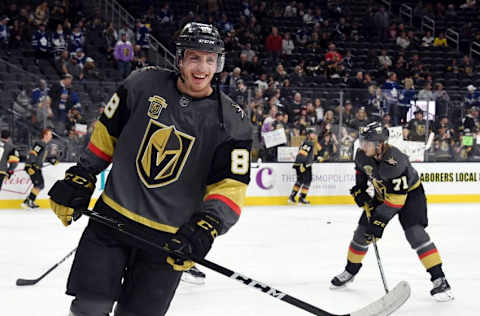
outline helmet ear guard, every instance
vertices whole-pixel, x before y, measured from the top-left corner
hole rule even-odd
[[[176,50],[175,63],[178,68],[183,57],[186,49],[196,50],[216,53],[218,57],[217,62],[216,73],[222,72],[225,61],[225,56],[224,43],[216,27],[212,25],[194,22],[192,22],[185,25],[178,36],[176,43]]]

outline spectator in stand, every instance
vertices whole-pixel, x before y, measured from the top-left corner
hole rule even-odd
[[[294,51],[295,47],[294,41],[291,39],[290,34],[289,32],[286,32],[282,41],[282,53],[285,55],[292,55],[293,51]]]
[[[234,92],[238,85],[238,81],[241,80],[241,70],[239,67],[235,67],[231,73],[230,74],[227,80],[227,92]]]
[[[9,28],[7,24],[10,19],[6,16],[2,16],[0,19],[0,49],[9,53],[9,43],[10,33]]]
[[[115,46],[114,53],[114,57],[117,62],[119,70],[123,78],[125,78],[130,74],[131,68],[131,64],[134,58],[133,47],[131,43],[127,39],[127,34],[122,32],[121,36],[121,40],[117,42]]]
[[[105,49],[107,53],[107,59],[111,60],[113,57],[113,53],[116,42],[117,44],[118,38],[118,34],[114,27],[113,28],[113,23],[109,23],[107,28],[103,31],[103,35],[105,39]]]
[[[288,104],[287,108],[287,112],[289,116],[290,120],[290,124],[297,120],[300,115],[301,110],[304,106],[304,102],[303,102],[301,93],[300,92],[296,92],[292,101]]]
[[[390,24],[389,19],[389,15],[384,6],[382,4],[379,9],[375,14],[374,18],[376,29],[377,30],[380,41],[386,39],[387,33],[388,28]]]
[[[222,14],[221,19],[218,23],[219,30],[225,33],[229,32],[233,29],[233,25],[232,23],[228,18],[227,14],[223,13]]]
[[[268,35],[266,39],[265,46],[266,51],[270,53],[275,58],[277,58],[282,51],[282,38],[278,33],[278,29],[275,25],[274,27],[273,25],[271,34]]]
[[[35,52],[35,62],[38,66],[39,62],[39,59],[50,59],[49,50],[50,45],[49,41],[48,36],[45,29],[45,24],[40,24],[37,31],[33,34],[32,41],[32,47],[34,48]]]
[[[281,83],[285,80],[288,79],[288,74],[285,70],[282,64],[278,64],[273,75],[274,80],[280,83]]]
[[[331,131],[327,131],[322,135],[320,140],[319,141],[319,147],[317,159],[320,162],[334,161],[337,151],[338,142],[335,135]]]
[[[297,10],[296,3],[297,2],[293,1],[286,5],[283,16],[286,17],[296,17],[297,15]]]
[[[299,28],[296,32],[295,36],[296,40],[297,43],[299,47],[304,47],[307,43],[309,41],[309,37],[306,29],[304,28]]]
[[[133,44],[134,42],[135,44],[135,35],[133,31],[128,27],[127,23],[124,23],[122,27],[122,28],[119,29],[118,34],[119,38],[121,39],[123,34],[127,35],[126,36],[126,41],[127,41]]]
[[[36,88],[32,90],[32,104],[34,107],[38,105],[39,102],[47,96],[48,96],[49,90],[47,83],[44,79],[40,79],[39,82],[39,86]]]
[[[173,15],[170,9],[169,4],[168,2],[164,2],[157,16],[160,24],[173,24]]]
[[[346,23],[345,17],[340,17],[339,21],[336,26],[335,29],[335,38],[341,41],[343,41],[347,40],[347,38],[351,31],[351,27],[350,24]]]
[[[290,77],[290,81],[293,86],[303,86],[307,78],[305,78],[305,74],[302,67],[300,65],[296,65],[298,66],[295,66],[294,72]]]
[[[69,62],[70,56],[68,50],[65,50],[60,56],[60,57],[54,60],[54,66],[57,71],[57,73],[61,76],[64,74],[68,73],[67,66]]]
[[[336,46],[334,43],[330,43],[328,46],[328,50],[326,54],[325,55],[325,61],[328,63],[337,63],[342,61],[342,55],[337,51]]]
[[[72,77],[78,80],[82,80],[84,76],[83,72],[83,68],[79,62],[77,58],[76,54],[71,54],[69,59],[67,63],[65,65],[64,73],[72,75]]]
[[[435,38],[433,45],[435,47],[445,48],[448,47],[447,40],[444,32],[440,32],[438,36],[436,37]]]
[[[36,26],[45,25],[45,27],[48,23],[49,17],[49,12],[48,3],[47,1],[43,1],[40,5],[38,5],[35,11],[34,16],[34,23]]]
[[[67,46],[66,37],[63,31],[63,26],[62,24],[58,24],[56,28],[56,31],[51,34],[51,50],[53,54],[55,60],[60,59],[62,54],[66,50]]]
[[[250,42],[249,42],[247,43],[246,43],[245,47],[241,52],[241,54],[245,54],[247,58],[246,58],[248,62],[252,62],[253,58],[254,57],[256,56],[256,52],[252,49],[252,46]]]
[[[83,51],[84,50],[85,40],[84,32],[83,32],[81,27],[78,23],[74,28],[72,33],[70,35],[69,47],[69,51],[74,53],[81,50]]]
[[[463,129],[464,131],[468,129],[469,130],[475,133],[479,132],[480,128],[479,109],[477,106],[473,106],[467,110],[467,114],[463,121]]]
[[[146,54],[148,54],[148,52],[150,45],[149,36],[150,38],[150,30],[146,25],[144,21],[139,21],[137,22],[136,41],[136,45],[140,46],[141,50]]]
[[[370,122],[368,118],[368,115],[365,108],[363,107],[361,107],[357,112],[355,116],[355,119],[351,121],[351,127],[356,131],[358,131],[360,128],[365,126]]]
[[[392,65],[392,61],[390,57],[390,56],[387,55],[387,50],[383,48],[381,51],[381,55],[379,57],[378,55],[378,60],[382,68],[386,67],[390,67]]]
[[[51,108],[51,98],[47,95],[42,97],[40,101],[36,104],[36,115],[35,113],[37,126],[38,127],[42,129],[46,128],[50,126],[54,126],[53,119],[54,119],[54,115]]]
[[[384,97],[385,101],[384,106],[384,113],[389,113],[392,115],[393,121],[397,126],[399,123],[400,117],[398,101],[399,99],[400,87],[397,81],[397,76],[395,72],[390,72],[387,79],[383,85],[382,90]]]
[[[460,5],[460,8],[463,9],[475,9],[476,5],[476,0],[466,0],[466,2],[464,4]]]
[[[422,90],[420,90],[418,94],[417,99],[423,101],[430,101],[434,100],[431,83],[427,82]]]
[[[396,42],[397,45],[404,49],[407,49],[410,45],[410,41],[407,36],[406,32],[402,32],[400,36],[397,37]]]
[[[435,84],[435,90],[433,93],[433,99],[437,102],[450,102],[450,98],[446,90],[444,90],[444,87],[442,83],[439,82]],[[438,110],[436,113],[438,114]]]
[[[424,47],[432,47],[435,39],[434,38],[432,35],[433,34],[429,31],[428,30],[422,38],[422,41],[421,46]]]
[[[94,59],[90,57],[87,57],[86,60],[83,70],[84,78],[88,79],[103,80],[104,78],[100,73],[97,68]]]
[[[465,109],[469,109],[474,106],[480,106],[480,93],[474,85],[471,84],[467,86],[467,95],[465,96],[464,107]]]
[[[406,121],[406,116],[411,106],[411,102],[416,99],[416,92],[414,87],[413,80],[410,78],[406,78],[404,82],[404,88],[400,91],[399,98],[399,110],[400,114],[399,118],[399,122],[396,122],[396,125],[401,124],[405,124],[407,120]]]
[[[391,115],[389,113],[385,113],[383,116],[382,121],[382,125],[387,128],[393,127],[394,126],[391,121]]]
[[[51,108],[54,114],[57,121],[62,123],[66,121],[68,111],[69,111],[71,104],[69,100],[71,93],[71,86],[73,78],[72,74],[65,74],[60,81],[53,84],[49,92],[49,96],[50,96],[52,100],[52,104]]]
[[[415,110],[417,111],[414,111],[415,118],[409,121],[407,127],[409,132],[408,133],[408,140],[415,141],[420,141],[425,142],[426,138],[426,121],[423,117],[423,110],[419,109]]]

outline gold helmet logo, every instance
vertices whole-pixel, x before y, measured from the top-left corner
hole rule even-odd
[[[155,188],[167,185],[177,180],[179,177],[188,157],[194,142],[195,138],[191,136],[176,130],[174,126],[167,126],[155,121],[151,120],[150,121],[146,131],[136,160],[137,170],[140,178],[146,187],[151,188]]]

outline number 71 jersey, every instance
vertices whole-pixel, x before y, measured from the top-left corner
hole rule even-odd
[[[400,210],[405,203],[408,193],[418,187],[421,183],[418,174],[409,161],[408,156],[403,153],[394,146],[386,145],[387,147],[381,160],[379,161],[365,155],[364,151],[358,149],[355,158],[355,166],[357,173],[357,182],[364,182],[356,184],[366,188],[368,180],[373,184],[375,191],[375,195],[378,200],[383,203],[383,207]]]
[[[96,174],[113,163],[101,198],[106,205],[130,219],[152,228],[173,233],[197,211],[210,213],[218,217],[223,223],[222,233],[229,229],[238,219],[245,199],[246,189],[250,179],[250,151],[252,140],[252,127],[242,109],[221,92],[222,111],[218,110],[218,92],[202,99],[194,99],[184,95],[176,88],[177,76],[171,73],[152,68],[135,72],[127,78],[110,100],[96,125],[85,154],[79,163]],[[219,114],[223,116],[225,127],[221,128]]]

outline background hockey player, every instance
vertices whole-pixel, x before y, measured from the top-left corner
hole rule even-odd
[[[52,138],[52,131],[49,127],[42,131],[41,138],[39,141],[35,142],[28,155],[25,166],[25,170],[29,176],[33,184],[33,187],[30,193],[22,204],[22,207],[32,209],[40,207],[34,202],[40,192],[44,187],[44,180],[41,168],[46,160],[53,165],[57,164],[58,160],[55,156],[49,155],[48,144]]]
[[[386,143],[389,135],[388,129],[377,122],[373,122],[360,130],[360,149],[358,149],[355,157],[356,183],[351,192],[357,205],[365,209],[360,218],[348,251],[347,265],[344,272],[334,277],[331,282],[333,288],[344,286],[347,282],[351,282],[362,266],[362,261],[373,238],[381,238],[384,230],[389,221],[397,214],[407,240],[411,246],[416,252],[421,262],[431,277],[433,284],[431,294],[435,299],[443,301],[452,299],[450,288],[442,269],[442,260],[436,247],[425,230],[428,224],[426,199],[424,190],[417,172],[410,163],[408,157],[396,148]],[[373,184],[375,191],[374,199],[367,193],[368,181]]]
[[[4,179],[9,179],[13,174],[15,169],[18,164],[20,157],[19,153],[10,142],[10,132],[7,130],[2,130],[0,137],[0,190],[1,190]]]
[[[297,179],[293,187],[290,195],[288,201],[291,204],[296,204],[296,195],[300,190],[300,196],[298,202],[301,204],[307,205],[311,203],[305,199],[308,193],[312,179],[312,165],[314,158],[314,149],[317,136],[314,130],[308,130],[306,138],[299,148],[293,167],[296,171]]]
[[[144,238],[153,240],[183,255],[171,257],[101,224],[91,220],[82,235],[67,284],[67,294],[75,296],[70,308],[72,316],[109,314],[116,300],[115,316],[138,316],[165,315],[183,272],[193,266],[193,262],[182,258],[205,258],[216,236],[226,233],[239,219],[250,177],[250,154],[252,128],[245,113],[224,94],[210,86],[213,76],[222,71],[224,63],[224,45],[216,28],[210,25],[191,22],[182,29],[176,42],[176,59],[180,74],[149,67],[133,72],[120,86],[109,101],[93,132],[87,149],[77,165],[67,170],[65,179],[55,183],[50,192],[52,209],[65,226],[70,225],[74,209],[87,209],[95,184],[97,175],[112,163],[105,189],[94,207],[95,211],[122,222],[141,233]]]

